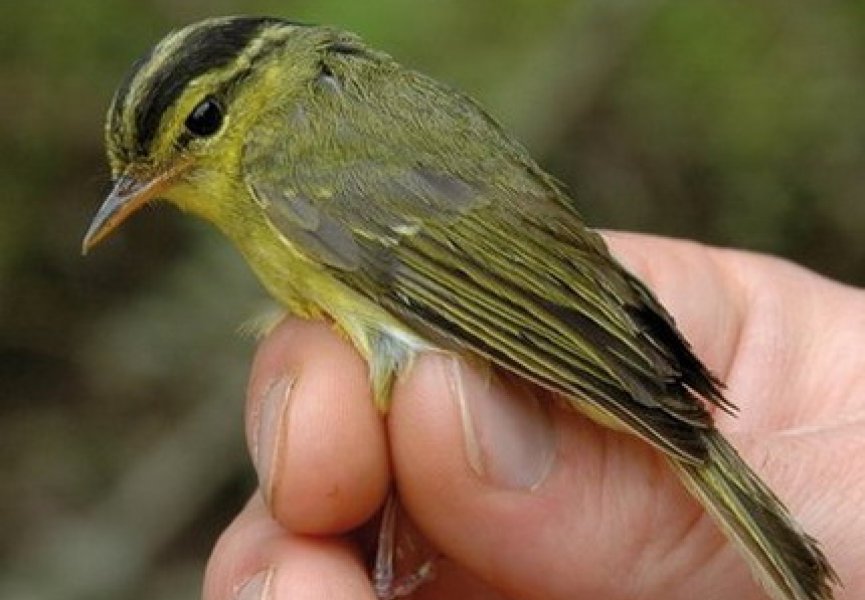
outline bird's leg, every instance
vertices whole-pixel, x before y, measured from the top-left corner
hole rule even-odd
[[[393,385],[397,375],[409,369],[416,351],[429,348],[413,335],[401,330],[370,329],[364,323],[350,320],[339,323],[344,331],[367,360],[369,368],[369,375],[375,406],[385,415],[390,407]],[[397,545],[399,502],[396,491],[391,490],[382,512],[376,555],[372,576],[375,593],[380,600],[391,600],[409,595],[420,586],[433,578],[436,555],[428,559],[414,572],[401,578],[396,575],[395,566],[397,559],[403,558],[405,553]]]
[[[376,595],[380,600],[390,600],[410,595],[420,586],[435,578],[435,563],[438,557],[434,556],[428,559],[418,568],[413,572],[403,577],[397,578],[395,574],[394,564],[397,557],[397,525],[399,513],[399,502],[396,492],[392,491],[389,495],[382,513],[378,539],[378,544],[375,562],[373,569],[373,584]]]

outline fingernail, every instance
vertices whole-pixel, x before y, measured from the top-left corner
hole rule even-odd
[[[275,569],[272,567],[257,573],[238,587],[234,595],[234,600],[270,600],[272,597],[272,582]]]
[[[253,458],[258,474],[259,484],[267,504],[270,504],[276,482],[280,472],[283,458],[283,443],[289,422],[292,392],[296,378],[287,374],[276,380],[265,389],[260,405],[255,437],[253,441]]]
[[[450,392],[459,408],[463,429],[467,459],[472,470],[480,477],[502,487],[518,489],[535,489],[542,483],[550,471],[555,457],[555,434],[547,407],[530,386],[511,380],[506,385],[490,371],[482,372],[455,359],[448,359],[447,369]]]

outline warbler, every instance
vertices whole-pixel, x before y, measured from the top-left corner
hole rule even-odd
[[[779,600],[828,600],[837,578],[817,543],[801,530],[788,511],[714,427],[708,405],[732,411],[719,382],[699,360],[651,291],[613,258],[599,235],[587,228],[564,189],[470,97],[399,64],[350,33],[331,27],[306,25],[275,18],[245,16],[207,19],[171,33],[135,64],[116,92],[107,115],[107,150],[114,186],[85,235],[83,246],[86,252],[141,206],[161,198],[214,224],[235,244],[271,295],[301,318],[330,318],[367,360],[376,404],[386,411],[393,379],[418,352],[436,348],[479,357],[557,394],[570,407],[605,425],[640,437],[663,453],[684,483],[741,551],[770,595]]]

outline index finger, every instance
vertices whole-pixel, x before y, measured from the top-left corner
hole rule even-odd
[[[247,436],[263,494],[275,519],[290,531],[297,533],[336,534],[358,526],[371,517],[383,502],[390,480],[388,452],[383,421],[372,401],[366,365],[360,355],[325,322],[288,318],[276,327],[260,345],[252,368],[247,403]]]

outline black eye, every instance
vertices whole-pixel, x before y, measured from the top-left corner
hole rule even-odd
[[[220,129],[223,121],[223,113],[221,107],[214,97],[207,97],[194,108],[185,121],[185,125],[189,132],[198,137],[207,137],[212,135]]]

